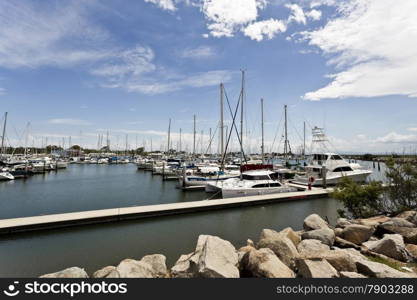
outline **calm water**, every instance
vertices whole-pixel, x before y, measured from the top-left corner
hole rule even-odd
[[[84,267],[90,274],[103,266],[114,265],[128,257],[139,259],[146,254],[161,253],[167,256],[167,266],[172,266],[180,255],[191,252],[194,248],[199,233],[217,235],[232,242],[238,248],[249,238],[256,240],[262,228],[272,228],[278,230],[289,226],[300,230],[304,218],[313,212],[328,217],[332,223],[335,219],[339,203],[332,199],[316,199],[267,205],[157,218],[137,220],[18,234],[0,237],[0,277],[31,277],[73,266]],[[107,208],[200,200],[208,197],[204,192],[185,192],[175,189],[176,182],[163,182],[160,177],[136,169],[136,165],[70,165],[68,169],[41,175],[36,175],[26,180],[17,180],[9,182],[0,182],[0,218],[7,218]]]

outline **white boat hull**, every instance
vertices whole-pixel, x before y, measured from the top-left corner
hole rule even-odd
[[[337,185],[340,181],[342,178],[347,177],[355,182],[360,183],[366,182],[367,178],[372,172],[373,171],[363,170],[364,171],[360,171],[346,172],[345,174],[341,175],[334,176],[330,175],[330,176],[326,178],[326,185]],[[300,176],[295,178],[292,182],[297,184],[308,185],[309,183],[309,178],[302,176]],[[312,186],[322,186],[323,184],[323,179],[321,178],[315,178],[313,184],[312,182]]]
[[[16,179],[15,178],[11,173],[7,172],[0,172],[0,181],[12,180]]]
[[[222,197],[225,198],[242,197],[253,196],[264,195],[282,193],[292,192],[296,192],[297,190],[296,188],[284,186],[280,186],[282,187],[253,188],[231,189],[224,188],[220,191],[222,191]]]

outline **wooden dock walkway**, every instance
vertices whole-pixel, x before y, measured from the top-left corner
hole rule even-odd
[[[287,193],[254,196],[223,199],[206,200],[176,203],[139,206],[107,209],[77,212],[66,213],[17,218],[5,219],[0,220],[0,234],[7,234],[19,232],[55,228],[81,225],[110,222],[124,220],[171,215],[175,215],[195,212],[215,210],[237,207],[249,206],[288,201],[293,201],[301,199],[311,199],[327,197],[333,189],[327,189],[315,188],[311,190]]]

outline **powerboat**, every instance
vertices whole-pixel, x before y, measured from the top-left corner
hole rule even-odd
[[[296,192],[297,189],[279,181],[279,173],[269,170],[254,170],[242,173],[241,178],[234,178],[209,184],[211,190],[217,191],[221,191],[222,197],[225,198],[239,197],[261,195],[290,192]]]
[[[343,177],[347,177],[356,182],[361,183],[366,182],[367,177],[372,174],[371,170],[364,169],[356,164],[353,165],[344,160],[342,156],[334,153],[324,153],[322,154],[313,154],[308,162],[307,166],[305,168],[305,175],[299,176],[295,175],[293,182],[297,184],[317,186],[322,186],[324,183],[324,178],[325,176],[326,185],[336,185]]]
[[[13,180],[16,178],[9,172],[0,170],[0,181]]]

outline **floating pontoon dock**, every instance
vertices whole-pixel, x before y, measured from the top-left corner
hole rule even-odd
[[[312,190],[264,195],[223,199],[206,200],[187,202],[129,207],[97,210],[78,212],[66,213],[17,218],[5,219],[0,220],[0,234],[7,234],[19,232],[55,228],[81,225],[110,222],[124,220],[171,215],[175,215],[195,212],[215,210],[237,207],[250,206],[287,201],[293,201],[301,199],[311,199],[327,197],[333,189],[325,189],[313,188]]]

